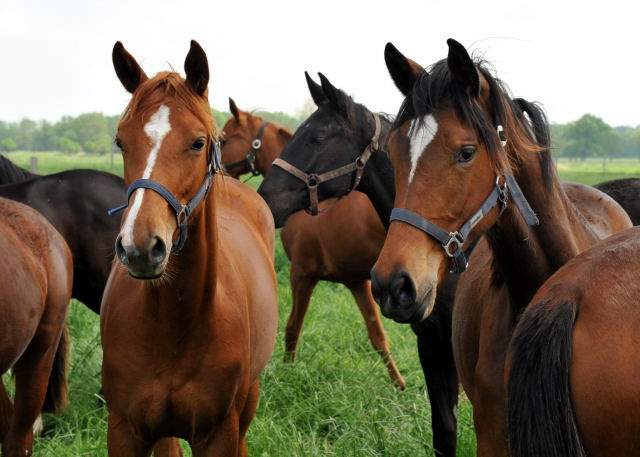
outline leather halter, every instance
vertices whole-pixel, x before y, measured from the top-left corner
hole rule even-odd
[[[338,200],[342,198],[355,189],[359,184],[363,174],[365,165],[371,157],[372,153],[379,149],[379,138],[381,131],[381,123],[378,115],[374,113],[375,128],[374,134],[369,143],[361,154],[353,162],[330,171],[321,174],[311,173],[306,173],[283,159],[277,157],[272,164],[281,168],[305,183],[309,191],[310,207],[305,211],[314,216],[325,211],[318,211],[318,188],[319,184],[336,178],[345,175],[355,172],[353,184],[350,190],[346,193],[338,198]]]
[[[221,169],[220,160],[220,151],[219,142],[213,140],[209,152],[207,172],[201,185],[193,198],[186,203],[188,204],[182,204],[165,186],[158,182],[150,179],[139,179],[134,181],[129,187],[127,193],[127,203],[107,211],[110,216],[127,208],[129,204],[129,200],[134,191],[141,188],[153,190],[165,199],[170,206],[174,211],[179,232],[179,236],[177,240],[173,242],[171,251],[172,253],[179,252],[183,247],[186,241],[188,234],[188,219],[201,201],[206,197],[210,190],[213,182],[214,175]]]
[[[252,174],[253,176],[257,176],[261,173],[255,168],[255,159],[257,151],[262,147],[262,138],[265,128],[268,123],[267,121],[263,121],[259,128],[255,138],[252,140],[249,153],[244,158],[240,160],[227,165],[223,165],[223,170],[227,171],[241,166],[246,166]]]
[[[452,261],[452,267],[449,273],[462,273],[467,269],[468,262],[462,247],[473,228],[495,207],[500,205],[500,215],[507,207],[509,193],[528,226],[539,226],[539,220],[526,199],[515,179],[510,175],[505,175],[501,184],[501,176],[496,177],[496,183],[490,194],[475,213],[455,232],[449,232],[434,224],[427,219],[411,211],[400,208],[393,208],[390,217],[390,222],[397,220],[408,224],[424,232],[440,242],[446,254]],[[502,146],[507,143],[502,129],[499,125],[497,130]]]

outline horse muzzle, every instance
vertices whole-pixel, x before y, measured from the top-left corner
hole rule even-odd
[[[169,251],[166,244],[160,236],[152,236],[146,241],[140,250],[133,244],[123,244],[122,235],[119,235],[116,241],[116,255],[118,259],[127,269],[130,275],[137,279],[155,279],[161,276],[164,272],[169,255]]]
[[[415,283],[410,274],[403,270],[397,270],[386,280],[381,278],[374,268],[371,273],[372,292],[375,300],[378,304],[383,315],[399,323],[417,323],[422,321],[430,315],[435,302],[436,288],[435,282],[429,285],[424,293],[419,293]]]

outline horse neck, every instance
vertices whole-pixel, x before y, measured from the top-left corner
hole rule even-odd
[[[292,135],[291,133],[283,129],[280,134],[280,127],[274,124],[272,129],[266,130],[265,141],[263,141],[262,147],[256,154],[256,168],[264,177],[271,168],[274,160],[280,156],[283,150],[289,141]]]
[[[523,161],[513,175],[540,220],[540,226],[529,228],[518,213],[519,211],[512,201],[498,221],[487,233],[487,238],[494,255],[494,276],[496,272],[504,280],[512,300],[512,305],[518,308],[525,307],[537,290],[548,277],[592,242],[594,236],[565,193],[556,174],[552,173],[549,186],[542,184],[544,180],[541,165],[536,154],[535,159]]]
[[[382,223],[387,231],[390,223],[389,218],[392,210],[395,197],[395,191],[393,174],[393,170],[389,159],[386,153],[382,148],[384,141],[391,127],[391,123],[381,117],[380,149],[374,152],[364,168],[364,172],[360,183],[357,190],[362,192],[368,196]]]

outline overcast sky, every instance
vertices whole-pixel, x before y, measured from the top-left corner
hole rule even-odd
[[[182,73],[190,38],[198,41],[208,54],[211,74],[210,99],[213,108],[227,112],[229,95],[242,107],[294,113],[309,96],[303,72],[322,72],[337,86],[373,110],[395,114],[402,99],[388,75],[383,58],[384,45],[390,40],[407,56],[426,66],[446,56],[446,39],[452,37],[488,58],[514,95],[542,102],[552,122],[570,122],[589,112],[613,125],[640,125],[640,80],[638,14],[635,2],[627,0],[591,1],[537,0],[533,1],[459,0],[316,1],[240,0],[210,1],[135,0],[0,0],[0,120],[13,121],[26,117],[56,121],[62,116],[94,111],[118,115],[130,98],[115,76],[111,62],[111,50],[116,39],[122,41],[150,75],[169,68],[169,64]]]

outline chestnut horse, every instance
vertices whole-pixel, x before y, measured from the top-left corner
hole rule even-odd
[[[512,457],[580,457],[631,456],[640,454],[640,382],[637,375],[640,369],[640,356],[637,349],[640,345],[640,283],[637,278],[640,267],[640,227],[635,227],[609,237],[569,261],[545,282],[535,295],[518,322],[510,346],[507,366],[509,439]]]
[[[318,108],[298,129],[281,155],[281,159],[311,174],[321,175],[339,167],[357,163],[375,132],[375,115],[363,105],[354,102],[352,98],[332,85],[324,75],[320,75],[321,85],[316,83],[306,74],[307,84],[312,97]],[[455,411],[458,399],[458,380],[453,358],[451,343],[451,310],[455,288],[459,275],[449,275],[446,284],[440,288],[436,304],[430,317],[422,322],[412,324],[411,328],[417,336],[417,347],[430,402],[434,452],[445,457],[456,457],[457,420]],[[287,222],[291,214],[311,206],[310,192],[305,182],[280,167],[272,167],[266,176],[259,190],[270,206],[277,225]],[[356,188],[369,197],[384,227],[388,227],[394,196],[393,171],[385,151],[379,150],[373,152],[363,169],[361,178]],[[355,172],[320,183],[317,189],[318,200],[343,197],[354,185]],[[378,114],[381,125],[380,140],[385,138],[392,124],[383,116]],[[381,246],[377,244],[375,253],[376,257]]]
[[[455,298],[453,320],[453,341],[456,366],[466,392],[472,403],[479,456],[504,456],[508,454],[505,413],[504,363],[507,347],[519,315],[545,280],[567,261],[602,238],[630,226],[629,218],[622,208],[606,195],[590,187],[574,184],[563,187],[559,182],[548,147],[548,128],[543,114],[538,107],[523,100],[513,101],[501,82],[491,75],[482,62],[473,62],[464,47],[454,40],[449,40],[449,55],[427,71],[388,44],[385,51],[387,65],[394,82],[406,96],[389,138],[389,154],[395,172],[396,195],[392,221],[382,252],[372,272],[374,295],[382,307],[394,308],[418,316],[427,315],[436,296],[436,290],[450,271],[464,271],[467,265],[463,249],[472,241],[485,234],[471,256],[467,272],[461,276]],[[528,113],[532,126],[522,113],[523,109]]]
[[[42,215],[27,206],[0,197],[0,250],[2,257],[0,264],[0,357],[0,376],[13,367],[16,383],[14,406],[11,401],[0,378],[0,440],[3,457],[22,457],[31,455],[33,439],[32,428],[43,407],[45,411],[59,411],[65,406],[67,393],[66,374],[67,367],[66,360],[68,346],[65,324],[68,303],[71,297],[73,268],[71,254],[64,240]]]
[[[113,48],[113,63],[120,82],[133,96],[119,123],[116,142],[122,150],[130,206],[124,214],[121,232],[116,241],[116,258],[102,301],[103,387],[109,413],[107,442],[110,456],[148,456],[153,447],[156,456],[181,456],[176,437],[188,440],[194,456],[247,456],[245,434],[255,413],[258,399],[259,376],[273,350],[277,328],[277,294],[274,267],[274,233],[272,217],[262,199],[245,184],[213,174],[219,167],[219,150],[215,140],[215,125],[207,98],[209,71],[206,54],[194,40],[185,61],[186,80],[173,72],[161,72],[150,79],[119,41]]]
[[[352,192],[338,202],[327,202],[326,212],[316,218],[302,211],[291,216],[281,232],[281,238],[286,253],[291,262],[290,277],[292,296],[292,309],[286,326],[285,339],[286,359],[293,361],[300,334],[313,289],[319,280],[326,280],[343,284],[350,290],[364,319],[369,338],[374,348],[382,357],[392,381],[401,388],[406,388],[406,383],[391,356],[389,344],[370,290],[369,272],[376,259],[386,234],[384,228],[367,197],[359,192]],[[227,121],[222,132],[222,161],[228,174],[236,178],[245,173],[252,172],[265,175],[271,167],[273,161],[279,156],[291,137],[290,131],[284,127],[251,114],[238,108],[231,98],[228,104],[233,117]]]

